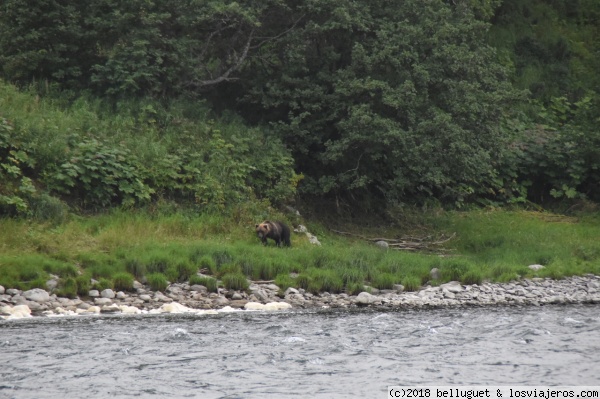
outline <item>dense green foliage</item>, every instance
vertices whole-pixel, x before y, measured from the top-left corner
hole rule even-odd
[[[0,211],[4,214],[26,213],[53,218],[64,217],[65,204],[89,211],[118,206],[133,207],[170,201],[212,211],[264,199],[281,204],[296,195],[296,187],[306,195],[369,209],[383,209],[405,203],[462,206],[471,202],[495,205],[531,200],[542,203],[585,198],[599,201],[599,123],[600,6],[595,0],[499,0],[313,1],[270,0],[264,2],[135,0],[124,3],[113,0],[94,0],[78,3],[61,0],[5,0],[0,13],[0,76],[32,94],[19,93],[6,83],[0,87]]]
[[[293,160],[280,141],[255,128],[248,128],[238,121],[196,120],[195,113],[186,118],[184,107],[161,110],[162,116],[170,121],[157,122],[159,112],[151,104],[141,108],[137,105],[114,116],[103,109],[102,105],[80,100],[66,109],[50,98],[41,99],[28,93],[20,93],[12,86],[0,82],[0,105],[2,109],[0,123],[0,175],[4,183],[0,187],[0,209],[5,213],[27,213],[50,219],[65,207],[54,196],[59,196],[77,209],[96,210],[113,206],[133,206],[166,201],[174,201],[203,210],[221,210],[227,206],[235,206],[251,200],[264,199],[276,204],[293,197],[298,182],[303,178],[292,171]],[[199,108],[194,111],[203,116],[211,112]]]

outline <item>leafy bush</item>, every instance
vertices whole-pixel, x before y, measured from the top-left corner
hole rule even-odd
[[[70,151],[70,157],[59,164],[51,166],[45,173],[45,181],[49,188],[79,201],[84,208],[98,209],[117,204],[129,206],[139,203],[147,202],[154,191],[144,183],[144,175],[137,159],[126,147],[111,145],[97,139],[84,139],[77,142]]]
[[[0,215],[5,214],[26,214],[29,210],[29,199],[37,192],[31,179],[24,174],[27,169],[33,167],[35,163],[29,154],[30,148],[14,131],[14,127],[4,118],[0,116],[0,180],[2,183],[0,186]]]

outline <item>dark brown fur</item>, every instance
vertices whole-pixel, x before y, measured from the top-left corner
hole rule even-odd
[[[289,227],[285,224],[279,221],[273,222],[267,220],[259,224],[256,224],[256,231],[257,235],[261,240],[264,245],[267,245],[267,239],[269,238],[275,241],[276,246],[281,246],[282,242],[286,246],[291,246],[290,237],[290,231]]]

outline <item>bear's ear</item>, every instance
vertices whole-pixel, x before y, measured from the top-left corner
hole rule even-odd
[[[259,226],[259,224],[257,224],[256,223],[255,228],[258,228]]]
[[[266,220],[262,223],[266,224],[270,224],[272,223],[268,220]]]

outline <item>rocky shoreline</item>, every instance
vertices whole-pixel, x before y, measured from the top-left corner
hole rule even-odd
[[[397,286],[397,290],[382,290],[370,289],[357,295],[323,293],[316,295],[301,289],[288,288],[285,292],[271,282],[253,282],[247,292],[221,290],[217,293],[208,293],[205,287],[200,285],[172,284],[163,292],[154,292],[139,282],[134,283],[134,292],[115,292],[109,289],[99,292],[93,289],[86,298],[61,298],[42,289],[22,290],[0,288],[0,318],[9,319],[36,316],[48,317],[65,315],[96,314],[183,313],[211,313],[241,310],[279,310],[293,308],[338,308],[371,307],[407,309],[499,305],[504,306],[519,305],[540,306],[550,304],[600,303],[600,276],[588,275],[555,280],[544,278],[523,279],[507,283],[495,283],[485,282],[479,285],[462,285],[458,282],[451,282],[437,286],[425,286],[415,292],[403,292],[403,286]]]

